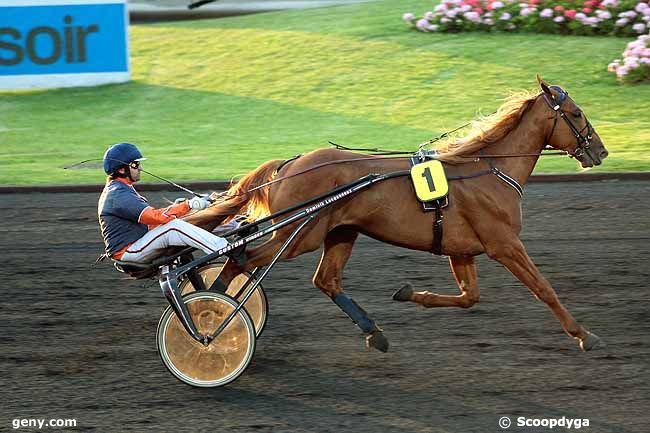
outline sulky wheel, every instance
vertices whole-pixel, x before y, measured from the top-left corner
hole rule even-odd
[[[268,303],[266,295],[261,284],[260,284],[245,304],[244,307],[250,316],[255,326],[256,336],[259,337],[265,327],[268,313]],[[205,286],[209,288],[221,272],[224,265],[223,263],[211,263],[196,270],[202,279]],[[244,293],[239,293],[241,288],[247,281],[249,274],[245,273],[235,277],[227,288],[226,292],[229,296],[234,297],[239,301],[243,298]],[[185,279],[180,283],[179,287],[183,295],[193,292],[195,290],[189,279]],[[254,284],[255,280],[250,283]]]
[[[225,385],[237,379],[245,370],[251,362],[255,347],[255,328],[247,312],[243,308],[238,312],[224,330],[209,345],[204,346],[189,335],[172,309],[168,307],[164,312],[159,322],[157,332],[157,345],[159,354],[166,368],[178,379],[190,385],[200,387],[216,387]],[[213,333],[236,307],[238,303],[228,296],[220,293],[202,291],[186,295],[183,299],[199,332],[204,335]]]

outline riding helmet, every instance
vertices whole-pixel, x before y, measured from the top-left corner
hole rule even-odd
[[[109,147],[105,153],[103,159],[103,167],[106,174],[110,175],[120,168],[129,164],[135,161],[141,161],[146,160],[136,146],[130,143],[123,142],[115,144]]]

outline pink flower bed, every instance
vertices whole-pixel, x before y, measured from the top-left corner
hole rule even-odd
[[[418,30],[424,32],[498,31],[547,33],[581,35],[604,35],[625,36],[642,35],[628,45],[623,54],[623,59],[614,60],[608,67],[609,71],[614,72],[621,82],[650,82],[650,35],[646,34],[650,28],[650,0],[526,0],[522,1],[508,0],[443,0],[439,4],[419,17],[410,12],[403,15],[402,19]]]
[[[410,13],[405,13],[402,18],[421,32],[498,31],[552,33],[558,34],[631,36],[645,33],[650,27],[650,6],[646,1],[630,0],[579,0],[575,1],[535,0],[516,1],[512,0],[442,0],[442,2],[420,17]]]
[[[636,40],[628,44],[623,54],[623,60],[618,59],[613,61],[608,67],[609,71],[615,73],[618,79],[624,82],[650,82],[650,34],[646,34],[638,37]]]

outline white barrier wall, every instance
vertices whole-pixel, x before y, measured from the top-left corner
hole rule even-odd
[[[130,81],[128,38],[128,10],[125,0],[0,0],[0,89],[50,88],[61,87],[87,86]]]

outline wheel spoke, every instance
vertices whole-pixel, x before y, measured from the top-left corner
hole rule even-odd
[[[260,336],[266,324],[268,312],[268,302],[262,285],[260,284],[244,306],[251,318],[255,327],[257,337]],[[219,275],[223,267],[223,263],[212,263],[200,268],[196,272],[200,277],[205,287],[210,287]],[[239,293],[241,288],[247,281],[249,274],[245,273],[235,277],[226,290],[226,294],[232,297],[238,295],[237,300],[243,299],[243,293]],[[181,293],[184,295],[191,293],[195,290],[194,286],[188,278],[181,282],[180,287]]]
[[[158,349],[163,363],[173,375],[180,380],[193,386],[206,387],[222,386],[233,381],[242,374],[251,362],[255,346],[255,328],[248,314],[244,309],[240,310],[220,335],[206,347],[189,336],[172,310],[168,308],[163,314],[158,327],[157,338]],[[205,334],[212,333],[236,307],[238,303],[226,295],[206,291],[191,293],[183,298],[200,333]]]

